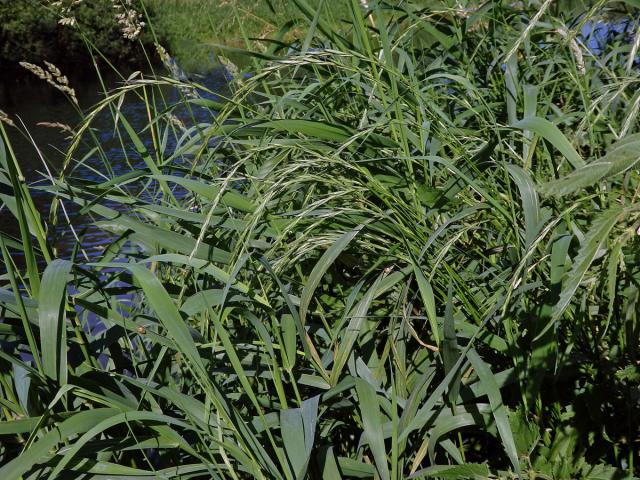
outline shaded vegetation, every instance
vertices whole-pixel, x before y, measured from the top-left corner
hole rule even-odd
[[[86,62],[92,60],[91,51],[86,43],[91,42],[95,54],[98,50],[110,61],[122,66],[127,65],[139,65],[144,58],[138,45],[123,38],[114,14],[114,7],[112,1],[101,0],[81,2],[73,8],[73,15],[78,23],[74,26],[60,24],[59,10],[50,5],[36,0],[0,0],[0,69],[6,72],[18,68],[18,62],[40,63],[45,60],[55,63],[74,74],[81,75],[86,71]]]
[[[120,67],[144,65],[147,60],[144,49],[155,59],[153,44],[157,41],[176,57],[185,70],[197,72],[209,71],[217,62],[213,54],[215,44],[265,49],[268,45],[265,39],[277,37],[279,30],[290,41],[303,36],[304,29],[299,12],[286,0],[257,1],[253,0],[195,0],[186,2],[182,0],[155,0],[126,2],[118,0],[66,1],[57,2],[37,0],[0,0],[0,69],[16,69],[18,62],[42,63],[45,59],[81,76],[86,61],[97,60],[102,67],[105,59]],[[144,29],[139,42],[132,42],[123,37],[116,15],[116,5],[140,11],[146,23],[152,25],[152,29]],[[337,22],[348,10],[342,5],[332,8],[328,17]],[[60,22],[61,16],[74,19],[73,25]],[[313,0],[310,5],[317,6],[317,0]],[[94,57],[91,52],[101,54]]]
[[[167,78],[131,78],[85,115],[68,149],[66,166],[43,187],[57,197],[46,219],[38,214],[8,143],[0,151],[2,200],[21,225],[21,238],[0,235],[4,273],[0,279],[0,392],[0,473],[9,478],[455,478],[624,479],[638,474],[639,426],[640,171],[640,78],[637,66],[639,10],[631,3],[589,5],[551,2],[424,5],[422,1],[348,3],[347,22],[328,22],[331,2],[294,1],[307,23],[304,36],[245,51],[253,76],[237,73],[230,84],[231,97],[218,102],[201,86]],[[80,238],[72,258],[57,258],[51,225],[65,223],[64,209],[75,207],[91,214],[98,226],[114,235],[108,249],[90,258]],[[108,161],[92,133],[96,120],[107,111],[132,171],[119,177],[109,176]],[[118,107],[125,96],[146,103],[150,124],[137,132]],[[631,17],[624,31],[614,31],[600,53],[588,48],[594,25]],[[84,141],[104,163],[105,181],[89,182],[78,173],[88,159],[78,152]],[[196,121],[194,111],[209,112],[208,122]]]

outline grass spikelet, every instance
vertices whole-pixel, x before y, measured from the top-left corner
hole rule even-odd
[[[14,127],[15,127],[15,123],[13,121],[9,116],[9,115],[4,112],[5,111],[0,110],[0,122],[4,123],[9,126]]]
[[[583,75],[586,73],[583,54],[582,50],[573,35],[570,36],[565,27],[556,28],[556,32],[564,39],[568,41],[570,48],[575,60],[576,66],[579,72]]]
[[[133,5],[133,0],[113,0],[114,7],[116,11],[116,19],[121,28],[122,33],[124,38],[133,41],[138,38],[146,24],[143,20],[143,14],[136,10]]]
[[[62,74],[59,68],[49,62],[45,61],[46,70],[37,65],[22,61],[18,63],[24,68],[35,75],[40,79],[45,81],[61,92],[68,96],[71,101],[76,105],[78,105],[78,101],[76,95],[75,90],[69,86],[69,82],[66,76]]]

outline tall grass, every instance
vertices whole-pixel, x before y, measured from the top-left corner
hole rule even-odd
[[[203,89],[168,78],[130,80],[88,113],[67,153],[67,167],[49,187],[60,205],[77,204],[114,238],[100,259],[55,258],[12,153],[1,148],[2,180],[13,192],[2,197],[21,225],[21,239],[1,237],[5,269],[0,294],[2,313],[0,471],[7,478],[496,478],[627,479],[638,473],[638,246],[639,76],[630,54],[634,43],[612,40],[600,55],[588,51],[581,33],[586,24],[630,7],[489,3],[477,7],[415,2],[348,2],[349,18],[340,28],[326,20],[327,1],[315,9],[302,0],[294,2],[309,26],[303,39],[252,55],[252,77],[235,76],[231,97],[221,104],[201,96]],[[79,144],[90,139],[94,120],[111,108],[114,132],[136,150],[139,162],[130,173],[95,184],[73,175]],[[145,100],[150,121],[137,132],[118,108],[125,96]],[[160,92],[172,85],[182,96],[167,106]],[[211,121],[194,123],[189,112],[209,108]],[[18,250],[25,254],[25,268],[11,260]]]
[[[272,40],[290,42],[304,38],[306,27],[294,5],[288,0],[270,0],[266,1],[244,0],[192,0],[187,3],[180,0],[149,0],[144,2],[145,8],[149,15],[151,24],[159,39],[172,53],[183,68],[190,72],[206,72],[217,60],[215,53],[217,44],[232,47],[249,48],[264,52],[270,48]],[[334,25],[347,16],[348,11],[343,2],[337,2],[322,15]],[[319,0],[311,0],[310,4],[311,8],[317,8],[320,4]],[[226,53],[239,62],[243,58],[227,51]]]

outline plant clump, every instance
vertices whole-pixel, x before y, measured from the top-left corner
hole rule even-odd
[[[350,0],[336,22],[331,2],[291,1],[299,22],[307,22],[303,37],[286,42],[283,35],[262,49],[223,48],[248,59],[229,76],[224,92],[172,75],[133,75],[82,116],[66,151],[66,164],[46,184],[26,185],[0,122],[2,202],[19,223],[19,237],[0,233],[0,252],[5,272],[0,277],[0,473],[8,478],[319,478],[630,479],[638,477],[639,406],[640,195],[640,76],[633,57],[638,11],[633,2],[591,5],[568,1],[466,3]],[[89,255],[79,227],[64,213],[75,207],[110,239],[104,248]],[[117,174],[98,130],[106,123],[129,169]],[[71,229],[78,240],[68,257],[56,254],[56,234]],[[31,193],[45,189],[53,198],[47,221],[36,210]],[[631,19],[608,29],[607,42],[594,50],[605,18]],[[136,101],[148,121],[133,125],[125,102]],[[98,180],[82,176],[85,168],[101,169]]]

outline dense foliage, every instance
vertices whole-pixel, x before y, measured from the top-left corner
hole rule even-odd
[[[119,67],[143,65],[147,59],[143,49],[123,36],[117,18],[119,8],[136,9],[153,28],[143,30],[140,40],[145,47],[152,47],[156,40],[174,55],[185,70],[192,72],[206,72],[215,62],[213,55],[215,45],[222,44],[260,49],[266,48],[267,39],[285,35],[289,42],[304,35],[304,24],[297,22],[299,18],[285,0],[258,1],[254,0],[147,0],[143,3],[139,0],[61,0],[0,0],[0,68],[7,70],[16,69],[19,62],[41,63],[45,60],[53,63],[76,75],[86,74],[86,61],[96,60],[102,65],[105,59]],[[328,18],[346,11],[342,4],[328,12]],[[318,6],[318,0],[311,0],[311,6]],[[100,54],[92,57],[91,52]],[[286,30],[278,31],[286,25]]]
[[[110,61],[122,66],[126,64],[141,64],[141,51],[138,46],[123,37],[114,13],[114,3],[110,0],[99,0],[80,2],[69,12],[76,21],[75,25],[60,24],[60,9],[53,4],[63,2],[44,2],[37,0],[0,0],[0,69],[5,71],[17,68],[18,62],[23,61],[34,63],[40,63],[44,60],[55,63],[69,71],[79,75],[86,71],[86,63],[91,57],[87,42],[97,51],[101,52]]]
[[[632,4],[526,2],[449,3],[351,1],[341,24],[326,22],[327,1],[316,10],[302,0],[294,0],[308,27],[301,41],[275,42],[260,52],[248,52],[253,76],[235,75],[229,101],[215,102],[202,88],[170,78],[131,78],[85,116],[68,150],[66,167],[45,188],[56,196],[47,221],[38,214],[8,143],[0,151],[2,200],[20,224],[22,237],[0,236],[4,268],[0,290],[0,473],[7,478],[466,478],[623,479],[638,474],[639,407],[640,187],[640,96],[638,12]],[[113,233],[113,243],[96,258],[86,258],[80,237],[72,258],[58,258],[50,234],[75,204],[93,217],[99,227]],[[114,132],[133,167],[125,176],[110,176],[106,157],[103,182],[91,183],[78,174],[87,159],[79,147],[95,141],[94,122],[110,111]],[[150,124],[136,132],[119,107],[127,96],[147,103]],[[590,39],[611,24],[619,25],[596,50]],[[210,112],[208,122],[194,120],[203,110]],[[93,155],[105,155],[97,142]],[[168,87],[181,95],[166,97]]]
[[[182,0],[146,0],[144,4],[154,30],[159,42],[166,47],[177,60],[183,69],[189,72],[205,72],[218,62],[215,56],[216,46],[222,44],[234,47],[249,48],[259,51],[265,51],[273,40],[291,42],[304,36],[306,24],[301,22],[296,9],[289,0],[190,0],[187,4]],[[330,9],[326,9],[323,15],[327,21],[334,23],[346,11],[345,2],[335,2]],[[240,56],[236,56],[231,52],[225,52],[241,64],[245,60]],[[309,0],[309,5],[316,9],[320,0]]]

